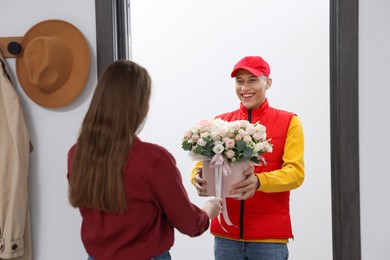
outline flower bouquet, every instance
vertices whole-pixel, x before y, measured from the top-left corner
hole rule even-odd
[[[208,195],[220,197],[234,197],[228,193],[231,185],[245,178],[243,171],[254,165],[267,164],[262,155],[264,152],[272,152],[272,146],[266,138],[266,127],[258,123],[252,124],[245,120],[241,120],[229,122],[219,119],[214,119],[210,120],[202,120],[193,127],[186,131],[182,139],[182,147],[185,151],[189,151],[189,157],[194,160],[203,161],[202,176],[208,183],[207,187]],[[240,194],[234,196],[240,196]]]

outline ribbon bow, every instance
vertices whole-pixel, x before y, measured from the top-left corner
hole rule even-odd
[[[226,196],[224,188],[223,190],[224,181],[225,181],[227,176],[230,174],[231,168],[228,162],[225,157],[221,154],[218,154],[214,155],[210,163],[210,168],[214,168],[215,170],[215,188],[216,198],[221,198],[222,200],[222,209],[223,217],[226,223],[231,226],[233,225],[234,226],[230,220],[228,215],[226,203]],[[220,219],[220,215],[219,214],[218,219],[220,224],[226,233],[227,232],[225,228],[223,227]]]

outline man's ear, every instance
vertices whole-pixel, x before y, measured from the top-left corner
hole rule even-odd
[[[266,89],[269,89],[271,87],[272,83],[272,79],[271,78],[267,78],[267,82]]]

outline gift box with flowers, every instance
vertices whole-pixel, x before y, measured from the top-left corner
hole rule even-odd
[[[186,131],[182,139],[182,147],[185,151],[189,151],[189,157],[194,160],[202,161],[203,165],[202,172],[202,176],[207,182],[207,195],[225,198],[226,197],[236,197],[241,195],[230,195],[228,192],[233,184],[242,180],[246,177],[243,172],[254,165],[265,164],[266,162],[261,154],[268,152],[272,152],[272,146],[266,135],[266,128],[258,122],[254,124],[252,124],[245,120],[241,120],[228,122],[221,119],[213,119],[211,120],[203,120],[199,122],[193,127]]]

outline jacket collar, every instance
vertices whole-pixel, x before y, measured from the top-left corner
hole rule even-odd
[[[256,118],[265,114],[269,107],[268,99],[266,97],[264,101],[259,108],[249,109],[252,110],[252,117],[254,117]],[[248,109],[244,107],[242,103],[240,103],[240,110],[245,116],[246,119],[248,116]]]

